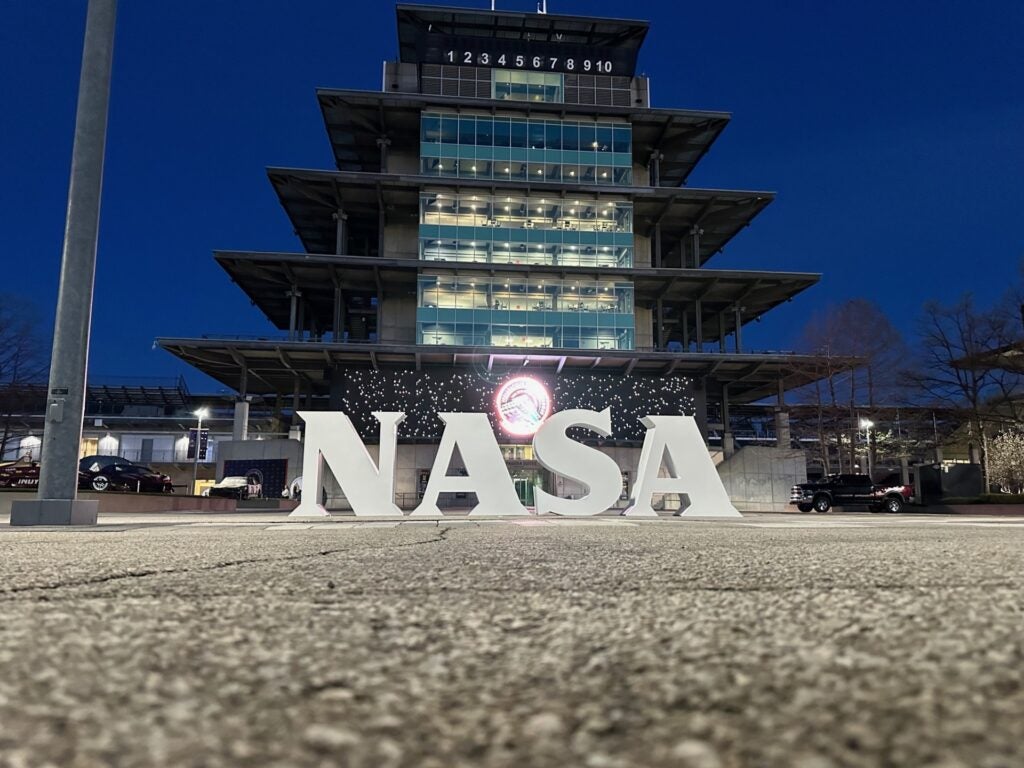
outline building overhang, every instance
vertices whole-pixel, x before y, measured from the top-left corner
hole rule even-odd
[[[635,187],[600,187],[593,185],[570,185],[545,182],[495,182],[491,180],[443,179],[428,176],[277,168],[268,168],[268,176],[305,249],[311,253],[336,254],[337,213],[344,209],[350,233],[375,242],[382,217],[384,223],[418,224],[419,218],[419,201],[421,190],[433,188],[491,194],[543,195],[571,199],[574,195],[607,199],[630,199],[634,209],[634,232],[650,238],[660,228],[664,250],[674,243],[688,241],[694,228],[700,229],[700,260],[702,264],[719,251],[773,201],[774,193],[763,191],[724,190],[687,188]],[[414,257],[412,253],[398,255]]]
[[[647,21],[519,12],[505,10],[491,11],[480,9],[409,4],[398,4],[396,10],[400,61],[418,63],[430,60],[425,54],[439,40],[471,40],[508,41],[548,47],[552,50],[584,48],[596,52],[615,52],[616,58],[629,70],[615,73],[633,76],[637,55],[649,28]]]
[[[396,147],[419,149],[421,112],[431,109],[553,119],[592,118],[596,115],[628,121],[632,125],[633,162],[645,167],[656,152],[660,157],[660,186],[677,187],[684,183],[694,168],[727,125],[731,115],[725,112],[667,109],[647,109],[540,102],[515,102],[485,99],[464,99],[448,96],[333,89],[317,89],[319,103],[338,169],[363,172],[380,171],[382,167],[380,139],[387,138]]]
[[[605,269],[504,264],[475,264],[367,257],[218,251],[214,258],[234,282],[280,331],[289,329],[292,290],[298,290],[304,300],[306,317],[321,329],[332,327],[336,288],[347,305],[352,295],[392,297],[415,295],[419,274],[437,275],[449,280],[491,275],[524,279],[535,282],[553,279],[574,279],[630,282],[634,287],[634,301],[638,306],[653,307],[660,301],[663,307],[685,306],[685,312],[670,312],[668,323],[678,324],[684,316],[689,328],[695,324],[695,302],[701,301],[701,323],[708,340],[736,331],[736,308],[740,309],[741,326],[754,320],[818,282],[819,274],[803,273],[695,269]]]
[[[238,391],[245,369],[248,394],[292,394],[297,383],[301,390],[318,395],[328,394],[331,371],[340,368],[427,370],[485,370],[501,372],[532,372],[555,376],[575,373],[606,374],[610,376],[685,376],[699,380],[712,397],[720,397],[727,386],[730,402],[753,402],[820,379],[843,361],[789,353],[754,353],[750,354],[694,353],[687,354],[642,351],[557,349],[543,351],[498,347],[465,347],[308,342],[271,339],[193,339],[157,338],[157,345],[227,386]]]

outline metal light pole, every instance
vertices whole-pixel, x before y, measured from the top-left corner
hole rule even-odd
[[[200,408],[193,413],[198,418],[198,424],[196,434],[195,447],[193,459],[193,470],[192,477],[191,494],[195,494],[195,490],[197,481],[199,454],[200,453],[202,424],[203,418],[208,417],[209,411],[205,408]]]
[[[116,0],[89,0],[87,11],[58,298],[52,350],[38,493],[35,500],[14,501],[11,512],[11,525],[79,525],[96,523],[98,501],[77,500],[78,465],[84,409],[91,317],[116,10]]]

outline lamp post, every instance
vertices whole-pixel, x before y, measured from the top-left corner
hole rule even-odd
[[[96,524],[98,501],[77,499],[78,465],[86,396],[87,369],[100,208],[115,23],[116,0],[89,0],[87,7],[63,247],[52,347],[37,499],[13,501],[10,521],[12,525],[75,525]]]
[[[866,443],[865,456],[865,461],[866,473],[870,478],[872,474],[871,445],[871,429],[875,423],[869,419],[861,418],[859,422],[859,426],[865,430]]]
[[[204,407],[196,410],[194,414],[197,418],[198,422],[196,434],[193,462],[193,467],[191,493],[194,495],[196,489],[199,457],[201,441],[202,425],[203,419],[209,415],[208,409]]]

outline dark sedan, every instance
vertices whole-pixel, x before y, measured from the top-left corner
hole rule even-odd
[[[174,491],[170,478],[145,466],[134,464],[122,458],[109,456],[91,456],[80,459],[79,470],[79,489],[101,492],[110,491],[144,492],[149,493],[169,493]]]

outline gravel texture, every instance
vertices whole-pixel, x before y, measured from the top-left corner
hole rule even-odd
[[[519,524],[458,521],[397,525],[233,525],[103,526],[92,531],[0,530],[0,766],[315,766],[459,768],[543,766],[728,768],[732,766],[1006,768],[1024,765],[1024,526],[921,520],[830,518],[826,525],[807,518],[757,518],[765,524],[704,522]]]

